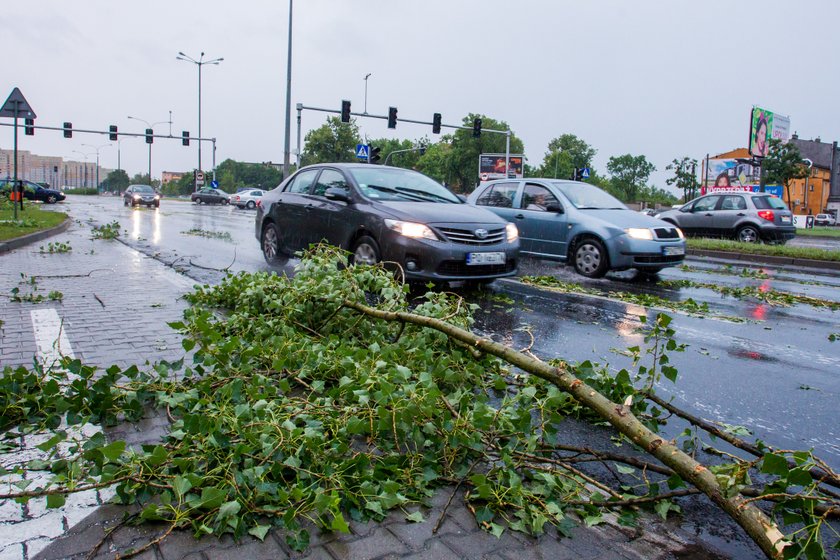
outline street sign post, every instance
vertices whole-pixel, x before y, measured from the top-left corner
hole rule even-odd
[[[18,184],[18,119],[22,117],[28,119],[26,124],[33,123],[36,115],[31,107],[26,100],[19,88],[15,87],[6,101],[0,108],[0,117],[9,117],[14,119],[14,174],[12,191],[14,192]],[[18,197],[19,201],[20,209],[23,210],[23,203],[22,188],[20,188]],[[14,215],[14,219],[17,220],[18,201],[13,201]],[[34,134],[34,125],[31,130]]]
[[[219,186],[218,181],[214,180],[212,180],[210,184],[211,188],[216,189],[218,189]]]
[[[202,170],[197,170],[195,175],[196,183],[197,186],[203,186],[205,182],[204,174]]]
[[[357,158],[361,160],[368,160],[369,156],[369,146],[365,144],[357,144],[355,153]]]
[[[580,178],[584,179],[588,179],[590,176],[590,169],[585,167],[586,168],[581,168],[580,173]]]

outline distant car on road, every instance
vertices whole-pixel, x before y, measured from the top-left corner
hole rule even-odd
[[[203,203],[208,204],[222,204],[227,205],[230,201],[230,196],[223,190],[216,188],[216,189],[209,187],[204,187],[199,190],[192,193],[190,200],[199,204]]]
[[[836,219],[833,215],[829,214],[817,214],[814,219],[814,224],[817,226],[832,226],[836,225]]]
[[[729,237],[745,243],[756,243],[762,241],[782,244],[795,237],[796,233],[792,214],[782,200],[767,193],[735,192],[720,192],[699,197],[678,208],[657,214],[657,218],[678,226],[687,236]]]
[[[654,218],[628,209],[622,202],[595,186],[587,183],[549,179],[501,180],[482,184],[467,198],[470,204],[489,209],[504,219],[515,224],[520,232],[520,253],[543,259],[556,260],[571,264],[580,275],[593,278],[602,277],[608,270],[623,270],[632,268],[649,273],[655,273],[666,267],[681,264],[685,257],[685,241],[679,229]]]
[[[160,195],[149,185],[139,184],[141,185],[130,185],[123,194],[124,206],[137,206],[144,205],[150,208],[160,206]]]
[[[46,188],[38,184],[25,180],[19,180],[23,185],[23,195],[26,200],[39,201],[49,204],[53,204],[66,199],[66,195],[62,192],[54,189]],[[0,182],[0,192],[4,197],[8,197],[11,192],[13,180],[9,179],[2,179]]]
[[[436,181],[418,172],[386,166],[363,164],[331,163],[305,167],[287,179],[277,188],[266,193],[257,207],[255,233],[268,264],[283,264],[296,252],[322,241],[349,251],[351,262],[365,264],[383,263],[400,268],[409,281],[465,281],[475,284],[489,283],[498,278],[516,275],[518,259],[518,233],[515,227],[487,210],[468,205]]]
[[[258,189],[253,189],[249,190],[239,191],[230,197],[231,203],[241,209],[243,208],[254,209],[265,193],[265,191]]]

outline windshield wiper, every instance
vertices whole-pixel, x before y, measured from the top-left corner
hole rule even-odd
[[[440,200],[446,202],[451,203],[455,202],[443,196],[432,193],[426,191],[404,187],[398,187],[395,189],[399,192],[405,192],[410,193],[417,196],[422,196],[428,199]]]
[[[367,185],[368,188],[382,192],[391,193],[412,200],[423,201],[427,199],[408,193],[402,192],[394,188],[384,186],[376,185]]]

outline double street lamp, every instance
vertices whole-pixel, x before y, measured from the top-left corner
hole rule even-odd
[[[100,178],[99,173],[100,169],[99,158],[99,151],[101,148],[113,146],[110,143],[108,144],[101,145],[99,146],[95,146],[87,144],[80,144],[83,146],[91,148],[95,150],[96,154],[96,187],[98,191],[100,184]]]
[[[198,171],[202,171],[201,144],[202,133],[201,126],[201,72],[202,66],[209,64],[213,65],[217,65],[225,59],[219,58],[208,60],[204,60],[204,52],[201,52],[198,61],[182,52],[179,52],[175,59],[190,62],[196,65],[198,69],[198,138]]]
[[[171,110],[170,112],[170,119],[167,121],[162,121],[151,123],[143,119],[131,116],[127,116],[127,118],[132,120],[136,120],[145,124],[148,129],[153,129],[155,125],[170,123],[170,136],[171,134]],[[152,152],[152,144],[150,141],[148,144],[148,171],[149,181],[150,187],[152,184],[152,174],[151,170]]]

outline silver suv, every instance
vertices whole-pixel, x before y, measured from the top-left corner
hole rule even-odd
[[[717,192],[694,199],[680,208],[659,213],[656,217],[679,227],[686,235],[714,237],[731,237],[743,242],[755,243],[761,241],[782,244],[795,237],[796,232],[792,214],[782,200],[767,193],[733,192]]]

